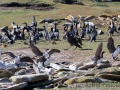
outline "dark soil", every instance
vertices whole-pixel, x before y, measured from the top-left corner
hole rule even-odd
[[[53,5],[41,3],[42,4],[36,4],[22,3],[15,2],[11,2],[9,3],[1,4],[0,7],[3,7],[8,8],[8,9],[13,7],[13,8],[17,7],[18,8],[24,7],[26,9],[41,10],[49,10],[54,8]]]

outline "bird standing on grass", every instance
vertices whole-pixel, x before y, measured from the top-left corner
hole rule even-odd
[[[76,46],[76,48],[74,50],[78,47],[81,48],[82,48],[82,44],[83,46],[82,41],[80,38],[76,37],[73,36],[71,32],[70,34],[69,30],[66,34],[67,36],[67,40],[69,44],[70,42],[70,46],[67,50],[72,46]]]

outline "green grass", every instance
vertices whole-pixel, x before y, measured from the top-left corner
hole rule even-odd
[[[0,27],[6,26],[10,26],[8,27],[11,28],[11,22],[13,22],[13,21],[17,24],[21,26],[23,22],[31,23],[30,22],[32,21],[31,16],[35,16],[37,21],[39,22],[41,20],[45,18],[54,18],[52,19],[61,18],[65,18],[66,16],[71,14],[72,15],[75,17],[78,17],[78,15],[86,16],[91,15],[99,16],[101,14],[106,10],[110,11],[110,13],[118,13],[120,7],[116,2],[112,3],[106,3],[103,5],[109,5],[109,7],[104,7],[106,8],[99,6],[101,7],[92,7],[90,6],[96,4],[95,2],[87,1],[89,0],[85,0],[81,1],[85,4],[85,6],[79,5],[70,5],[53,3],[52,0],[18,0],[0,0],[0,4],[5,3],[11,2],[30,3],[45,3],[54,5],[54,9],[47,11],[41,11],[28,9],[20,8],[12,8],[3,10],[3,9],[1,10],[0,15],[0,19],[2,23],[0,23]],[[98,27],[106,33],[104,35],[98,36],[97,41],[98,42],[92,42],[92,43],[87,40],[83,40],[83,49],[91,49],[93,50],[85,50],[87,51],[82,50],[83,51],[81,52],[89,53],[90,55],[94,53],[97,47],[100,42],[103,42],[104,47],[102,48],[107,52],[108,52],[106,46],[108,37],[107,35],[106,28],[107,26],[103,27]],[[44,49],[47,48],[60,48],[58,49],[62,50],[69,47],[69,45],[65,40],[61,41],[57,41],[57,44],[55,45],[53,45],[49,42],[45,42],[47,41],[40,40],[37,45],[39,47]],[[29,46],[23,45],[23,43],[19,41],[16,41],[15,45],[13,46],[9,46],[5,49],[14,49],[27,47]],[[58,27],[60,31],[60,37],[63,30],[63,26],[62,26],[65,22],[66,21],[62,21]],[[115,46],[116,46],[120,43],[116,40],[119,40],[119,37],[117,36],[112,37],[115,39]],[[45,24],[38,24],[38,27],[40,27]],[[73,47],[69,50],[72,50],[76,47]],[[76,49],[80,51],[82,49]],[[77,0],[79,1],[81,0]],[[115,35],[117,35],[116,33]]]
[[[97,6],[102,8],[107,7],[109,7],[109,5],[107,5],[107,4],[103,2],[104,3],[99,2],[101,3],[96,3],[90,6],[95,7]]]

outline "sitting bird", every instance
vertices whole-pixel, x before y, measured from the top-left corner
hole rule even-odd
[[[76,46],[76,48],[74,50],[78,47],[81,48],[83,47],[80,47],[84,44],[82,44],[82,40],[80,38],[76,37],[73,36],[71,32],[70,34],[69,30],[67,33],[66,31],[67,39],[68,43],[70,43],[70,46],[67,50],[72,46]]]
[[[114,41],[112,37],[111,36],[108,40],[107,44],[107,48],[109,51],[109,53],[113,53],[116,49],[114,45]]]

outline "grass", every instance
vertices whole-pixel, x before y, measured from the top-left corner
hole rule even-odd
[[[102,2],[98,3],[98,2],[90,6],[94,7],[98,6],[99,7],[108,7],[110,6],[105,3],[100,3]]]
[[[11,22],[13,22],[13,21],[17,24],[21,26],[23,22],[31,23],[31,16],[36,16],[36,20],[39,22],[41,20],[45,18],[55,18],[53,19],[60,18],[64,18],[68,15],[70,14],[74,16],[74,17],[78,17],[78,15],[86,16],[89,15],[93,15],[97,16],[101,14],[106,10],[110,11],[111,12],[116,12],[118,11],[120,6],[117,3],[117,6],[116,3],[117,2],[110,4],[111,3],[106,3],[103,5],[109,5],[109,7],[105,7],[105,8],[101,6],[99,7],[90,7],[96,3],[86,0],[81,1],[85,4],[85,6],[77,5],[69,5],[53,3],[52,0],[23,0],[10,0],[12,1],[6,0],[0,0],[0,3],[14,2],[27,3],[25,2],[32,3],[46,3],[55,5],[53,10],[45,11],[40,11],[27,9],[21,8],[14,8],[3,10],[1,10],[0,15],[0,19],[2,22],[1,24],[0,22],[0,27],[7,26],[5,25],[9,26],[10,29],[11,27]],[[98,38],[97,42],[92,42],[92,43],[87,40],[83,40],[83,45],[84,43],[83,49],[92,49],[92,51],[90,50],[85,51],[89,53],[89,54],[93,54],[95,51],[97,47],[100,42],[103,42],[104,48],[103,46],[103,50],[107,51],[108,52],[106,48],[107,41],[108,37],[106,31],[106,26],[104,27],[99,27],[99,29],[101,29],[106,32],[105,33],[104,35],[98,36]],[[58,48],[62,50],[69,47],[69,44],[65,41],[57,41],[57,43],[56,45],[52,45],[51,43],[40,40],[40,41],[37,45],[38,47],[43,48]],[[25,45],[23,45],[23,43],[19,41],[17,41],[14,46],[10,46],[5,49],[14,49],[28,47]],[[62,26],[65,22],[66,21],[62,21],[62,22],[58,27],[60,31],[60,37],[63,30],[63,26]],[[116,46],[120,43],[116,41],[115,42],[115,46]],[[118,40],[118,36],[114,36],[114,39]],[[38,24],[38,27],[40,27],[45,24]],[[72,47],[71,50],[75,48],[76,47]],[[116,8],[117,7],[119,8],[116,9]],[[81,49],[76,49],[79,50]]]

